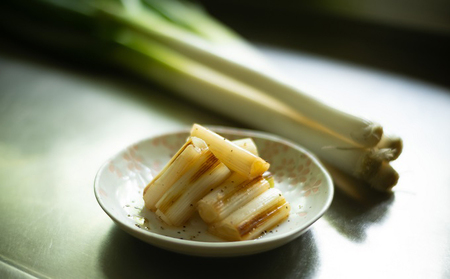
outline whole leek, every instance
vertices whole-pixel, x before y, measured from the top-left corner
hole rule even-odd
[[[240,37],[206,14],[201,8],[188,2],[172,0],[93,0],[31,0],[7,0],[0,3],[0,21],[4,28],[26,40],[36,42],[47,48],[88,60],[95,58],[100,61],[124,67],[165,86],[182,96],[256,128],[275,133],[297,142],[314,152],[323,160],[341,170],[367,182],[380,191],[388,190],[396,184],[398,175],[388,162],[400,156],[402,148],[401,139],[383,136],[382,126],[337,110],[316,100],[312,97],[291,86],[265,62],[264,58]]]

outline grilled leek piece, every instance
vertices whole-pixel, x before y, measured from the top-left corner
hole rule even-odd
[[[259,156],[259,153],[256,145],[252,138],[243,138],[241,139],[233,140],[232,143],[248,151],[256,156]]]
[[[152,181],[148,184],[144,190],[143,199],[144,197],[145,206],[152,211],[156,211],[156,204],[163,195],[191,166],[201,155],[207,148],[207,147],[204,141],[198,138],[190,137],[186,142],[171,159]]]
[[[251,180],[249,180],[237,173],[233,173],[227,180],[203,198],[198,203],[198,211],[200,216],[207,224],[220,221],[252,200],[270,188],[271,189],[270,178],[261,176]]]
[[[193,215],[196,210],[196,203],[209,192],[214,190],[215,187],[223,182],[232,172],[221,162],[209,150],[205,150],[201,156],[194,163],[164,194],[156,204],[156,215],[160,217],[165,223],[175,226],[181,226]]]
[[[261,158],[238,146],[230,141],[198,124],[194,124],[191,130],[191,136],[200,138],[205,141],[207,145],[213,154],[231,170],[251,179],[259,176],[269,169],[270,164]]]
[[[213,234],[227,240],[234,241],[256,239],[289,217],[290,210],[290,206],[278,189],[274,188],[269,189],[221,221],[213,224],[209,226],[209,231]]]

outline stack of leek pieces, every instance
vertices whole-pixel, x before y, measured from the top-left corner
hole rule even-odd
[[[211,233],[226,240],[233,241],[254,239],[259,237],[288,218],[290,211],[290,206],[279,190],[273,187],[273,179],[268,171],[270,164],[259,157],[257,149],[252,139],[248,138],[237,140],[232,142],[209,130],[197,124],[194,124],[189,138],[163,169],[153,179],[144,190],[143,197],[147,208],[152,211],[163,221],[172,226],[180,226],[184,224],[198,211],[199,215],[208,226]]]
[[[402,152],[402,139],[385,134],[379,124],[348,114],[318,100],[294,87],[269,65],[261,55],[243,39],[214,19],[198,6],[186,1],[171,0],[36,0],[6,0],[0,2],[0,25],[3,21],[3,28],[22,36],[24,40],[36,42],[56,52],[72,55],[79,60],[100,61],[133,71],[137,74],[160,84],[183,97],[246,125],[282,136],[300,144],[314,153],[327,164],[381,191],[389,191],[397,182],[399,176],[390,164]]]

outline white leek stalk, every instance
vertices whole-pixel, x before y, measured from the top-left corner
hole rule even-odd
[[[288,218],[290,211],[290,206],[277,188],[271,188],[260,195],[221,221],[213,224],[209,226],[210,232],[224,239],[232,241],[254,239],[259,237],[274,227]]]
[[[249,180],[236,173],[235,173],[220,185],[198,202],[198,211],[201,218],[207,223],[211,223],[220,221],[249,202],[253,199],[267,190],[272,187],[267,178],[261,176],[251,180]]]
[[[184,75],[187,67],[190,71],[179,85],[172,84],[175,90],[185,94],[200,103],[211,107],[211,102],[217,102],[217,96],[234,102],[220,102],[222,108],[216,109],[228,115],[232,113],[231,109],[240,110],[234,117],[259,128],[273,131],[303,144],[328,162],[357,177],[379,185],[372,185],[378,189],[389,189],[394,186],[399,176],[392,170],[386,178],[386,183],[379,179],[373,179],[378,170],[366,170],[366,166],[355,166],[356,163],[367,160],[374,152],[366,148],[376,146],[382,137],[382,130],[381,126],[341,112],[318,101],[279,81],[273,73],[267,75],[254,68],[244,67],[252,64],[247,63],[243,65],[214,51],[210,46],[197,40],[182,36],[175,31],[173,33],[162,31],[164,28],[148,30],[148,25],[138,20],[142,20],[156,23],[158,19],[151,15],[151,19],[146,17],[132,17],[126,12],[120,15],[124,23],[144,34],[153,49],[149,52],[155,51],[155,42],[157,50],[168,56],[179,74]],[[345,167],[329,152],[318,152],[318,150],[330,146],[340,150],[348,149],[361,149],[355,154],[349,154],[354,160],[347,162]],[[247,111],[246,101],[258,103],[264,107],[264,117],[260,117],[262,113],[254,112],[258,119],[250,119],[241,115],[252,115],[252,109]],[[267,106],[285,115],[296,123],[292,129],[277,117],[271,118],[271,113],[266,111]],[[377,155],[374,160],[383,161],[382,156]],[[160,72],[152,74],[153,78],[161,76]],[[207,94],[211,96],[214,100],[209,101]],[[227,96],[220,97],[224,90]],[[238,103],[243,97],[245,102]],[[303,140],[304,136],[312,139]],[[385,151],[379,151],[385,154],[390,153]],[[164,67],[169,66],[163,61]],[[131,48],[137,49],[131,43]],[[295,132],[295,136],[289,134]],[[266,122],[265,126],[260,124]],[[274,122],[273,126],[269,125]]]
[[[205,141],[208,147],[214,155],[230,169],[246,177],[251,179],[261,175],[269,169],[270,164],[261,158],[242,148],[221,136],[198,124],[194,124],[191,130],[191,136],[200,138]]]
[[[206,149],[200,157],[164,194],[156,204],[156,215],[160,217],[165,223],[175,226],[180,226],[190,219],[195,212],[197,202],[209,192],[214,190],[214,188],[225,180],[231,173],[229,169],[214,156],[212,152]]]
[[[3,15],[15,14],[3,21],[3,27],[28,39],[63,53],[69,53],[76,57],[99,57],[101,61],[129,67],[144,76],[163,85],[189,99],[255,128],[275,133],[299,143],[314,152],[323,160],[356,177],[371,182],[376,189],[390,189],[396,175],[394,169],[384,167],[385,163],[398,157],[401,151],[401,141],[396,141],[395,145],[380,143],[383,138],[381,126],[337,110],[319,101],[291,86],[269,67],[256,51],[238,36],[212,19],[200,10],[173,0],[125,0],[121,1],[99,0],[88,1],[68,0],[62,1],[40,0],[31,1],[19,0],[5,0],[7,9],[2,11]],[[368,161],[375,161],[373,164],[357,165]],[[366,167],[375,166],[373,170]],[[70,38],[64,40],[59,37]]]
[[[322,159],[347,173],[370,183],[376,182],[380,185],[371,185],[377,189],[389,189],[394,186],[398,175],[393,169],[389,176],[383,176],[387,182],[372,178],[378,175],[379,167],[382,161],[375,150],[357,147],[349,140],[341,136],[322,129],[316,129],[314,125],[305,125],[304,117],[281,102],[266,95],[262,92],[212,70],[153,41],[138,34],[128,31],[124,31],[118,36],[117,41],[136,51],[123,53],[123,49],[115,54],[118,59],[126,57],[122,62],[139,73],[148,75],[177,92],[183,96],[235,119],[260,129],[267,130],[283,136],[299,143],[318,155]]]
[[[254,66],[255,62],[259,62],[259,58],[251,63],[245,59],[236,60],[213,47],[206,41],[198,38],[176,26],[169,24],[156,14],[152,13],[143,13],[141,9],[124,9],[118,6],[110,5],[100,6],[99,9],[115,19],[120,21],[164,45],[182,54],[211,68],[258,89],[263,91],[270,96],[275,97],[293,108],[303,115],[302,119],[306,121],[305,125],[310,125],[309,122],[316,123],[317,127],[322,127],[326,130],[330,130],[351,140],[361,147],[374,147],[381,138],[383,131],[381,126],[371,122],[340,111],[325,104],[289,85],[273,72],[261,71],[259,67]]]

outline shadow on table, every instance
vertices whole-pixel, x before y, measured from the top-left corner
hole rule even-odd
[[[372,189],[364,183],[337,171],[330,166],[326,166],[333,178],[335,186],[335,191],[333,201],[330,207],[323,218],[340,233],[352,241],[357,242],[363,242],[366,238],[366,230],[373,224],[382,222],[388,214],[389,210],[395,199],[394,193],[382,193]]]
[[[59,53],[53,54],[50,50],[23,45],[18,40],[0,37],[0,63],[10,63],[21,69],[28,70],[27,75],[40,70],[45,73],[55,73],[54,86],[59,86],[67,90],[58,95],[59,100],[63,99],[65,108],[69,111],[73,107],[86,106],[85,110],[90,112],[80,116],[84,120],[89,123],[97,123],[96,117],[102,117],[110,109],[115,109],[107,99],[115,101],[120,100],[124,103],[124,107],[135,106],[144,112],[148,112],[150,117],[155,114],[166,120],[174,119],[179,123],[189,126],[196,122],[200,122],[217,125],[248,127],[235,120],[225,118],[210,108],[203,107],[191,100],[182,97],[152,81],[138,76],[121,68],[103,64],[95,60],[89,62],[82,60],[78,61],[72,57],[67,57]],[[73,83],[77,83],[78,87],[74,87]],[[54,96],[44,96],[50,99]],[[114,111],[115,115],[121,115]],[[63,117],[68,118],[67,113]],[[65,125],[72,129],[71,125]],[[108,121],[113,119],[109,116]],[[74,89],[72,92],[67,89]],[[50,90],[48,94],[54,92]],[[126,118],[126,114],[121,117]]]
[[[290,243],[271,251],[249,256],[226,258],[209,258],[190,256],[174,253],[157,248],[141,241],[127,234],[114,225],[111,229],[99,262],[107,278],[110,278],[222,278],[309,278],[313,276],[318,265],[318,254],[313,234],[310,230]]]

